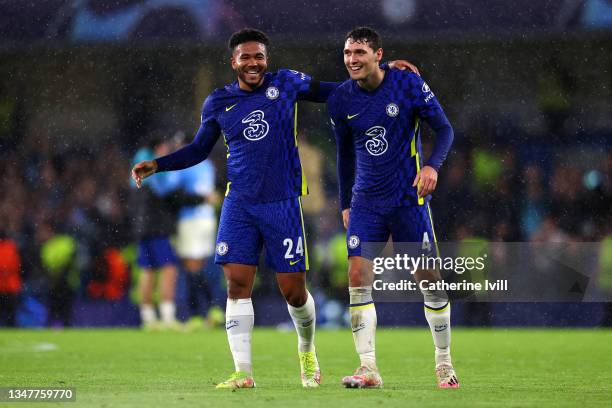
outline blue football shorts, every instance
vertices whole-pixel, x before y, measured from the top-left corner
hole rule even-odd
[[[350,209],[349,226],[347,233],[347,248],[349,256],[362,256],[369,259],[376,258],[386,245],[390,237],[393,239],[395,253],[410,252],[408,256],[418,256],[423,255],[437,257],[438,253],[437,242],[434,230],[433,220],[428,203],[422,205],[395,207],[354,207]],[[411,243],[404,246],[398,243]]]
[[[147,238],[139,240],[137,263],[140,268],[156,269],[166,265],[175,265],[177,262],[177,258],[171,245],[168,237],[163,236],[161,237]]]
[[[265,255],[266,265],[277,272],[298,272],[308,270],[308,252],[300,197],[265,203],[252,203],[240,197],[234,197],[230,195],[225,198],[222,209],[217,236],[216,247],[215,263],[219,264],[234,263],[252,265],[257,265],[262,250],[265,246]]]

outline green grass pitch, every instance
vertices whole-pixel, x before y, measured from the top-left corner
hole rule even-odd
[[[317,349],[323,375],[323,385],[320,389],[304,390],[300,386],[295,334],[260,328],[255,330],[253,344],[255,377],[258,389],[231,391],[213,389],[214,385],[229,375],[233,369],[224,331],[216,330],[194,333],[159,332],[149,333],[136,330],[42,330],[32,331],[0,330],[0,386],[39,387],[76,387],[77,403],[21,403],[14,406],[117,407],[291,407],[343,406],[376,407],[413,406],[424,407],[579,406],[583,407],[612,406],[612,330],[453,329],[453,358],[461,383],[459,390],[436,389],[433,372],[433,353],[429,330],[423,329],[380,329],[377,334],[377,354],[385,386],[382,390],[345,390],[339,384],[341,377],[351,372],[358,365],[349,330],[317,332]]]

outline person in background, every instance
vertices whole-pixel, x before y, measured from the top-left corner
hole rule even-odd
[[[54,225],[43,225],[37,233],[41,242],[40,251],[41,264],[47,274],[48,286],[47,306],[48,310],[47,325],[53,327],[70,327],[73,323],[73,307],[79,287],[80,281],[78,242],[75,238],[68,234],[58,232]]]
[[[188,194],[201,197],[201,202],[196,204],[189,204],[180,208],[178,215],[177,238],[176,249],[186,273],[187,291],[189,311],[193,328],[201,328],[201,320],[197,318],[210,309],[206,303],[210,304],[213,299],[212,282],[206,279],[205,268],[208,263],[209,257],[214,254],[216,236],[217,222],[215,207],[220,201],[220,196],[215,189],[215,167],[209,159],[176,173],[179,177],[177,187]],[[184,146],[185,133],[177,132],[174,138],[177,149]],[[172,177],[175,173],[166,173],[165,176]],[[222,311],[218,310],[222,315]]]
[[[19,303],[19,297],[22,290],[21,269],[21,261],[19,252],[17,246],[14,241],[4,235],[2,230],[0,230],[0,325],[5,325],[11,327],[16,327],[16,316]]]
[[[145,183],[141,192],[132,195],[133,223],[133,230],[138,240],[138,253],[137,264],[142,270],[139,281],[140,303],[140,314],[143,328],[147,329],[168,328],[177,328],[175,298],[175,292],[177,273],[177,258],[170,242],[170,235],[175,232],[176,222],[175,214],[171,210],[168,200],[170,187],[173,183],[164,175],[156,175]],[[145,147],[138,150],[134,158],[134,162],[154,157],[155,152],[165,152],[168,148],[167,144],[155,139],[149,147]],[[156,269],[160,272],[159,281],[160,302],[159,307],[161,322],[160,326],[153,301],[155,274]]]

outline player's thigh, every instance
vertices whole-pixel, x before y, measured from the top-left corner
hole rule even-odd
[[[140,274],[138,278],[138,283],[141,291],[149,291],[153,290],[154,283],[155,279],[155,274],[153,269],[147,268],[142,268]]]
[[[371,286],[373,282],[373,276],[372,261],[367,258],[359,256],[349,256],[349,269],[348,273],[349,277],[349,287]]]
[[[277,272],[276,277],[279,288],[284,297],[289,304],[295,307],[299,307],[305,304],[307,299],[306,282],[306,272],[297,272],[293,273],[281,272]]]
[[[262,238],[255,224],[249,208],[249,204],[243,201],[226,198],[223,204],[218,230],[216,246],[215,263],[220,264],[234,263],[238,264],[257,265],[262,246]]]
[[[292,198],[285,200],[258,205],[257,218],[257,224],[263,237],[266,254],[266,264],[275,271],[283,273],[302,272],[308,270],[308,250],[300,198]]]
[[[349,225],[347,232],[347,249],[349,257],[362,257],[372,259],[380,253],[388,240],[390,235],[390,231],[385,222],[385,211],[382,209],[359,207],[353,207],[350,212]]]
[[[395,252],[399,252],[406,253],[410,256],[419,256],[423,255],[434,256],[438,256],[437,240],[435,234],[433,218],[428,203],[422,205],[408,206],[397,208],[392,215],[389,224],[391,229]]]
[[[256,266],[252,265],[233,263],[225,263],[223,266],[223,270],[227,284],[227,288],[228,298],[233,299],[250,298],[254,283],[256,272]]]

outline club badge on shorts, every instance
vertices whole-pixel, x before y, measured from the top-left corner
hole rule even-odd
[[[360,240],[358,236],[356,235],[351,235],[348,240],[348,246],[350,249],[354,249],[358,247],[360,243]]]
[[[223,256],[227,254],[229,248],[227,243],[225,242],[218,242],[216,246],[216,253],[221,256]]]

